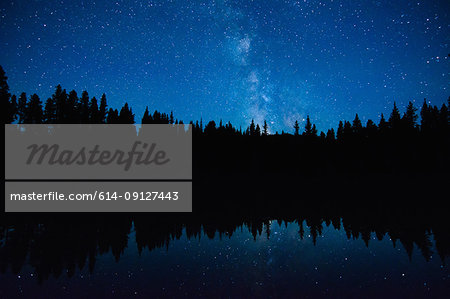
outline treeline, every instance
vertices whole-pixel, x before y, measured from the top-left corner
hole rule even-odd
[[[97,124],[105,123],[110,124],[135,124],[135,114],[126,102],[120,110],[108,107],[105,93],[101,97],[99,102],[96,97],[89,98],[88,91],[83,91],[80,98],[75,90],[68,92],[59,85],[57,86],[54,94],[43,103],[38,95],[34,94],[29,97],[23,92],[18,97],[10,94],[4,70],[0,67],[0,94],[2,103],[6,106],[3,110],[5,114],[5,123],[34,124],[49,124],[53,123],[68,124],[76,123]],[[449,116],[450,96],[447,105],[443,104],[440,108],[430,105],[424,100],[420,113],[420,125],[418,121],[417,109],[410,101],[403,116],[395,104],[387,121],[382,113],[378,124],[369,119],[364,126],[357,113],[352,122],[348,121],[340,121],[336,133],[333,128],[319,134],[315,125],[311,123],[309,116],[307,117],[304,129],[301,134],[299,122],[295,121],[293,128],[293,136],[301,135],[310,139],[319,139],[326,142],[343,141],[354,141],[377,137],[385,135],[390,136],[394,135],[414,137],[418,133],[444,135],[448,134],[449,126]],[[235,128],[230,122],[224,124],[211,121],[204,126],[202,120],[189,123],[193,125],[194,134],[215,135],[225,135],[262,136],[269,135],[269,128],[265,120],[261,127],[253,121],[245,130]],[[168,114],[155,111],[151,114],[147,106],[140,123],[145,124],[184,124],[181,120],[175,119],[173,113]],[[281,135],[287,134],[282,131]]]

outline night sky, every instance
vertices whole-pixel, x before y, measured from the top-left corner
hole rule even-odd
[[[380,113],[390,114],[394,100],[403,112],[408,101],[413,100],[420,107],[424,98],[439,106],[447,100],[449,88],[450,1],[353,1],[321,1],[311,0],[289,1],[70,1],[0,1],[0,62],[9,78],[11,93],[37,93],[43,101],[53,93],[57,83],[67,90],[86,91],[98,98],[105,92],[110,106],[120,108],[125,101],[130,102],[139,122],[146,106],[166,112],[174,111],[175,116],[185,121],[201,119],[230,121],[237,126],[246,126],[252,118],[260,123],[266,118],[272,131],[291,130],[295,120],[303,121],[308,113],[321,131],[334,126],[342,119],[352,120],[356,112],[364,120],[371,118],[378,122]]]

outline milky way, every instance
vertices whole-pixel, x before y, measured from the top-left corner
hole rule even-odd
[[[186,121],[201,119],[230,121],[238,126],[246,126],[253,119],[259,123],[267,120],[271,131],[291,131],[294,120],[304,121],[308,114],[321,130],[336,126],[340,119],[353,119],[356,112],[363,119],[379,120],[380,113],[388,114],[395,100],[403,111],[408,101],[414,101],[418,107],[425,98],[436,106],[444,103],[449,95],[449,79],[450,1],[444,1],[223,1],[3,1],[0,5],[0,62],[7,74],[12,93],[37,93],[44,99],[52,94],[57,83],[69,90],[87,90],[90,96],[98,97],[105,91],[111,107],[119,108],[126,101],[131,104],[139,121],[146,106],[166,112],[173,110],[176,116]]]

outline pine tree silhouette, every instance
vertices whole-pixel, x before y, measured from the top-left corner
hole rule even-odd
[[[64,111],[65,117],[65,123],[71,124],[78,123],[79,121],[79,114],[77,110],[78,106],[79,100],[78,96],[75,90],[72,90],[69,94],[67,99],[67,103],[65,106],[65,113]]]
[[[343,141],[344,131],[343,122],[341,121],[339,121],[339,123],[336,136],[337,140],[342,141]]]
[[[40,99],[37,94],[33,94],[30,99],[27,109],[27,113],[26,114],[25,123],[30,124],[39,124],[43,123],[44,119],[44,113],[42,109],[42,103]]]
[[[54,98],[52,97],[53,98],[48,98],[45,103],[43,114],[43,121],[48,124],[51,124],[56,123],[56,103]]]
[[[387,131],[386,130],[389,126],[384,117],[383,113],[382,112],[380,119],[379,126],[378,126],[380,131],[383,132]]]
[[[326,134],[326,141],[330,143],[333,143],[335,140],[335,132],[333,128],[332,128],[328,130]]]
[[[361,134],[362,128],[362,124],[359,118],[358,114],[356,114],[352,124],[353,133],[357,135]]]
[[[27,109],[27,97],[25,92],[22,92],[19,97],[18,102],[18,108],[17,110],[19,123],[22,124],[25,122],[25,117]]]
[[[91,98],[89,105],[89,117],[90,123],[94,124],[98,124],[101,123],[100,111],[99,110],[97,100],[95,96]]]
[[[410,101],[407,106],[406,111],[402,118],[402,121],[406,129],[412,129],[416,127],[416,124],[418,117],[417,113],[416,115],[417,107],[416,109],[411,101]]]
[[[305,136],[311,136],[313,135],[313,131],[311,122],[308,114],[306,121],[304,134],[303,132],[304,137]]]
[[[107,112],[107,103],[106,96],[103,92],[100,102],[99,111],[99,121],[100,123],[104,123],[106,122]]]
[[[11,123],[16,119],[17,107],[17,102],[11,101],[11,95],[9,92],[9,86],[7,82],[7,77],[2,67],[0,65],[0,100],[2,104],[2,111],[3,109],[5,123]]]
[[[400,125],[401,117],[398,109],[395,102],[394,101],[394,106],[388,121],[389,125],[390,128],[395,130],[399,129]]]
[[[134,119],[134,115],[131,108],[129,108],[128,103],[125,103],[123,107],[121,109],[119,115],[119,123],[122,124],[133,124],[135,123]]]
[[[294,135],[297,136],[299,135],[299,124],[297,120],[296,119],[294,126]]]
[[[119,113],[117,109],[113,109],[111,107],[108,111],[106,123],[111,124],[118,124],[119,122]]]
[[[263,129],[263,133],[261,133],[265,136],[269,135],[268,134],[268,126],[266,120],[264,120]]]
[[[54,97],[55,106],[56,110],[55,121],[57,123],[66,123],[66,119],[68,118],[67,114],[68,110],[66,106],[67,104],[68,97],[65,89],[64,89],[59,85],[58,84]]]
[[[89,96],[87,91],[83,91],[82,94],[82,95],[78,103],[78,107],[77,109],[79,114],[80,120],[80,122],[84,124],[88,124],[90,122],[89,103]]]

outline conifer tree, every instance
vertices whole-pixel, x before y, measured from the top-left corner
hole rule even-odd
[[[151,115],[150,117],[148,106],[146,106],[146,109],[142,118],[141,123],[142,124],[150,124],[151,122]]]
[[[125,103],[123,107],[121,109],[119,115],[119,123],[124,124],[133,124],[135,123],[134,119],[134,115],[131,108],[129,108],[128,103]]]
[[[269,135],[268,134],[268,126],[266,120],[264,120],[263,129],[263,133],[261,133],[265,136]]]
[[[353,131],[352,126],[349,121],[344,121],[343,134],[343,139],[345,140],[349,140],[353,135]]]
[[[43,121],[48,124],[52,124],[56,123],[56,105],[54,97],[51,97],[46,100],[43,113]]]
[[[38,95],[34,94],[33,94],[30,99],[27,109],[26,117],[25,119],[25,123],[30,124],[39,124],[43,123],[44,119],[44,114],[42,108],[42,103]]]
[[[334,142],[335,140],[335,133],[333,128],[332,128],[328,130],[326,134],[326,138],[325,136],[327,142]]]
[[[342,141],[343,139],[344,132],[343,123],[342,121],[339,121],[339,123],[337,131],[336,137],[338,141]]]
[[[254,136],[255,132],[255,124],[253,119],[252,119],[249,129],[249,134],[250,136]]]
[[[103,94],[100,101],[99,112],[99,119],[100,123],[104,123],[106,122],[107,108],[107,103],[106,96],[103,92]]]
[[[261,130],[259,124],[256,125],[255,134],[257,136],[261,136]]]
[[[1,101],[4,118],[5,123],[11,123],[16,119],[17,109],[17,102],[18,101],[14,102],[11,100],[11,95],[9,92],[9,86],[7,82],[7,77],[2,67],[0,65],[0,101]]]
[[[313,124],[312,131],[312,136],[316,137],[318,132],[316,128],[316,126],[317,125]]]
[[[383,132],[388,128],[388,124],[385,119],[383,113],[381,115],[380,121],[378,126],[380,131]]]
[[[309,136],[313,135],[313,131],[311,122],[308,114],[307,117],[305,127],[304,136]]]
[[[77,109],[79,100],[77,94],[75,90],[71,90],[67,98],[67,102],[66,102],[64,115],[65,115],[64,123],[74,124],[79,122],[79,115]]]
[[[400,113],[397,107],[395,102],[394,101],[394,106],[388,121],[389,123],[389,127],[392,129],[398,129],[400,124],[401,118]]]
[[[79,114],[80,120],[81,123],[85,124],[89,123],[90,119],[89,106],[89,96],[87,91],[83,91],[82,94],[81,98],[79,101],[78,109],[77,109]]]
[[[23,124],[25,120],[25,116],[27,109],[27,97],[25,92],[22,92],[19,97],[18,102],[18,120],[20,124]]]
[[[294,124],[294,135],[297,136],[299,135],[299,124],[297,120],[296,120]]]
[[[358,114],[356,114],[354,119],[353,121],[352,128],[354,133],[357,134],[361,133],[362,129],[362,124],[359,118]]]
[[[55,109],[55,122],[58,123],[65,123],[67,118],[68,118],[66,104],[67,106],[67,94],[65,88],[64,91],[60,85],[58,85],[55,93],[53,97],[54,97]]]
[[[106,122],[108,124],[118,124],[119,122],[119,113],[117,109],[113,109],[111,108],[108,110]]]
[[[8,113],[9,115],[9,119],[7,119],[8,123],[12,123],[13,122],[17,119],[17,115],[18,107],[17,100],[15,95],[13,95],[10,97],[9,104],[9,109]]]
[[[407,106],[405,114],[403,116],[402,121],[406,128],[411,128],[411,129],[416,127],[416,124],[418,117],[417,113],[416,115],[417,107],[416,109],[411,101],[410,101]]]
[[[89,105],[89,122],[93,124],[97,124],[101,123],[100,114],[96,97],[95,96],[91,98]]]

